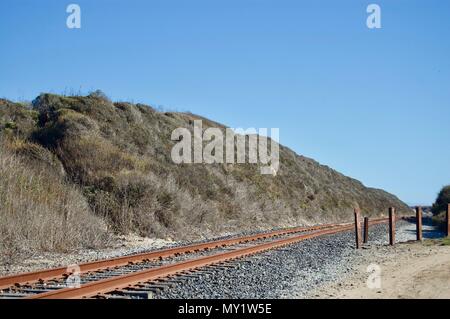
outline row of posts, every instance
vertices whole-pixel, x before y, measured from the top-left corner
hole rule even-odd
[[[355,219],[355,227],[356,247],[357,249],[361,248],[362,244],[368,243],[369,237],[369,217],[364,217],[364,233],[362,237],[361,224],[361,214],[359,209],[355,209],[354,213]],[[396,225],[395,208],[391,207],[389,209],[389,243],[392,247],[395,243],[395,233]],[[423,237],[422,232],[422,207],[416,207],[416,237],[417,241],[422,241]],[[445,228],[446,236],[450,238],[450,203],[447,205],[447,209],[445,223]]]

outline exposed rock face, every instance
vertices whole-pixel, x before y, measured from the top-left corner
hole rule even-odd
[[[90,95],[66,97],[44,93],[36,98],[30,107],[0,99],[0,135],[13,136],[44,147],[53,153],[60,166],[51,157],[51,166],[81,188],[93,212],[105,218],[114,229],[122,232],[135,231],[143,235],[170,236],[177,238],[185,238],[214,235],[226,232],[311,223],[352,220],[353,207],[360,207],[365,215],[376,216],[385,213],[388,207],[395,206],[399,212],[410,212],[409,208],[395,196],[378,189],[367,188],[363,184],[313,160],[296,154],[288,148],[280,146],[280,167],[276,176],[261,174],[257,164],[174,164],[171,158],[171,149],[176,142],[171,140],[171,132],[178,127],[192,128],[193,120],[202,119],[204,127],[217,127],[224,130],[224,126],[192,114],[167,112],[159,112],[146,105],[126,103],[114,103],[99,93]],[[22,151],[23,157],[30,153]]]

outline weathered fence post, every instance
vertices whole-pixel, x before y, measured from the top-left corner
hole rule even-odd
[[[416,235],[417,241],[422,241],[422,208],[419,206],[417,206],[416,209]]]
[[[450,202],[447,207],[446,218],[446,233],[447,237],[450,237]]]
[[[360,210],[356,208],[354,211],[355,221],[355,231],[356,245],[356,249],[359,249],[361,246],[361,233],[360,214]]]
[[[364,243],[368,243],[369,233],[368,235],[369,231],[369,217],[365,217],[364,220],[364,237],[363,241]]]
[[[391,207],[389,209],[389,243],[391,246],[395,244],[395,226],[396,228],[395,221],[395,208]]]

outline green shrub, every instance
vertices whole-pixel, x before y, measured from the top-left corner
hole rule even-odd
[[[432,211],[434,215],[437,215],[447,210],[447,206],[450,202],[450,185],[443,187],[439,193],[435,202],[432,207]]]
[[[16,123],[12,121],[9,121],[5,123],[5,128],[8,129],[14,130],[17,129],[17,125]]]

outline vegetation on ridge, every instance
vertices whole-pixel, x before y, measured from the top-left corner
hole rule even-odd
[[[252,164],[174,164],[170,156],[172,147],[171,132],[178,127],[192,128],[193,119],[203,119],[203,127],[226,127],[192,114],[172,112],[159,112],[146,105],[111,101],[99,91],[87,96],[62,96],[51,94],[41,94],[29,106],[0,99],[0,134],[3,138],[2,156],[15,159],[8,162],[9,168],[15,161],[25,176],[27,167],[34,167],[52,183],[51,187],[42,182],[37,187],[49,192],[46,204],[60,206],[78,202],[79,212],[75,209],[69,212],[74,218],[90,220],[89,227],[97,229],[98,238],[78,238],[85,245],[100,244],[104,232],[126,233],[131,232],[146,236],[181,238],[207,237],[242,230],[263,229],[309,223],[350,220],[354,207],[360,207],[365,215],[375,216],[384,213],[390,205],[402,212],[410,211],[408,207],[394,196],[381,190],[368,188],[356,180],[345,176],[308,158],[296,154],[287,148],[280,145],[280,167],[277,176],[261,175],[257,166]],[[17,179],[17,188],[26,198],[30,186]],[[1,178],[0,190],[7,191],[12,187]],[[62,196],[50,193],[66,189],[72,195]],[[24,209],[22,213],[32,217],[38,213],[32,209]],[[0,210],[3,225],[4,211]],[[52,209],[52,215],[59,211]]]

